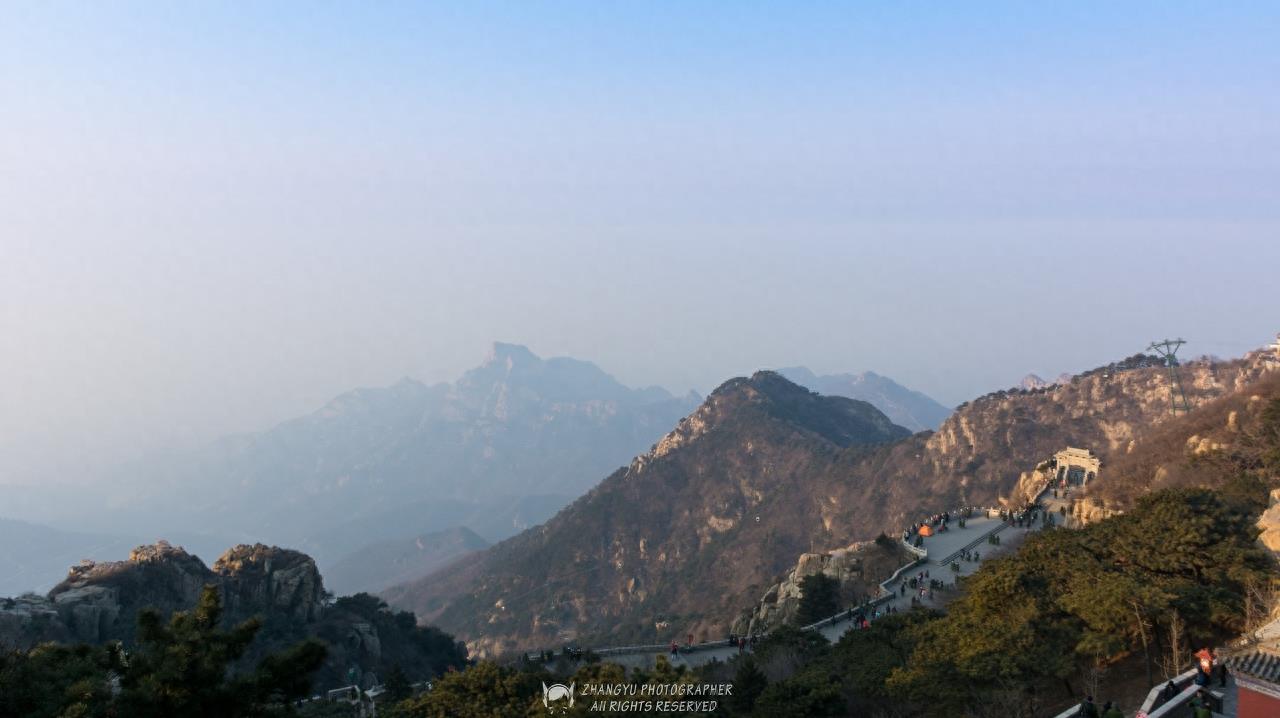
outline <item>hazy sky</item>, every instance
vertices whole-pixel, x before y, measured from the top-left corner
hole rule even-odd
[[[146,3],[6,2],[0,10],[0,481],[27,481],[101,457],[272,425],[353,386],[387,384],[404,375],[446,381],[479,362],[493,339],[524,343],[540,354],[589,358],[628,383],[708,391],[725,378],[766,366],[805,364],[818,371],[877,370],[950,404],[1017,381],[1024,373],[1079,370],[1139,351],[1152,339],[1185,334],[1189,353],[1233,354],[1269,342],[1280,327],[1280,7],[1274,3],[981,3],[789,3]]]

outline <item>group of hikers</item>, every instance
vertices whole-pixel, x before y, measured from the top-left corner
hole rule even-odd
[[[738,635],[731,633],[728,638],[728,645],[731,647],[736,647],[739,653],[755,648],[759,636],[753,634],[749,636],[742,635]]]
[[[971,518],[976,511],[986,511],[972,507],[960,509],[933,514],[923,521],[916,522],[902,532],[902,540],[920,547],[923,538],[939,533],[948,531],[952,520],[956,520],[958,527],[962,529],[966,527],[966,519]]]
[[[845,613],[845,620],[850,621],[859,629],[864,630],[870,628],[870,623],[882,616],[897,613],[897,609],[891,604],[883,609],[878,606],[874,606],[867,604],[856,608],[851,606]]]
[[[914,523],[903,532],[903,540],[908,541],[914,535],[918,533],[925,536],[930,535],[935,531],[942,532],[948,530],[948,526],[953,517],[951,512],[947,511],[930,516],[924,521]],[[956,511],[960,516],[961,528],[963,528],[964,516],[972,515],[972,509],[966,509],[962,512]],[[921,531],[927,527],[928,531]]]
[[[1030,528],[1037,516],[1040,510],[1038,507],[1033,505],[1023,511],[1017,512],[1009,510],[1002,510],[999,517],[1004,521],[1016,527],[1023,528],[1023,527]]]

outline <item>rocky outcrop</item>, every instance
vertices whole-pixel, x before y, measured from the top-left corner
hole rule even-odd
[[[805,578],[818,574],[823,574],[839,582],[842,588],[849,587],[858,579],[863,578],[865,551],[876,546],[873,542],[863,542],[825,553],[806,553],[801,555],[795,568],[780,581],[766,590],[753,610],[739,617],[732,627],[733,632],[739,635],[761,634],[770,628],[792,620],[798,610],[802,593],[800,585]]]
[[[1275,489],[1270,492],[1269,507],[1261,516],[1257,524],[1262,531],[1259,541],[1269,550],[1280,556],[1280,489]]]
[[[136,612],[143,607],[153,607],[166,613],[195,605],[203,586],[215,582],[215,577],[199,558],[164,541],[155,544],[140,546],[132,550],[127,560],[103,562],[83,561],[70,569],[66,578],[47,594],[68,634],[75,640],[93,643],[114,639],[131,640],[134,635]]]
[[[314,562],[309,556],[296,551],[260,544],[235,546],[214,562],[213,571],[221,580],[229,609],[243,613],[257,611],[265,611],[287,616],[296,621],[305,622],[317,620],[323,607],[324,589],[320,574]]]
[[[302,552],[260,544],[236,546],[223,554],[211,568],[182,548],[163,541],[134,549],[125,561],[83,562],[70,570],[66,579],[45,596],[28,594],[14,598],[0,598],[0,649],[29,647],[45,641],[99,643],[119,640],[127,646],[134,644],[139,611],[148,607],[164,615],[193,608],[206,585],[218,588],[222,598],[224,625],[235,625],[251,617],[261,620],[262,629],[243,660],[248,667],[263,657],[312,637],[328,644],[328,658],[315,677],[319,685],[333,685],[354,675],[370,681],[396,666],[415,677],[429,677],[465,662],[465,649],[436,629],[416,626],[414,615],[391,612],[381,600],[364,593],[331,601],[313,559]]]
[[[1074,521],[1073,525],[1077,527],[1092,524],[1123,513],[1115,509],[1107,508],[1104,501],[1096,497],[1088,496],[1072,503],[1070,512]]]
[[[206,584],[220,587],[227,621],[237,621],[257,614],[302,624],[319,620],[325,602],[322,578],[311,558],[300,552],[257,544],[236,546],[216,561],[212,570],[184,549],[161,541],[135,548],[127,560],[106,562],[83,561],[69,570],[67,578],[53,588],[46,597],[29,596],[0,603],[0,639],[9,638],[11,643],[23,643],[23,637],[96,643],[112,640],[133,641],[138,610],[150,607],[167,614],[194,606]]]

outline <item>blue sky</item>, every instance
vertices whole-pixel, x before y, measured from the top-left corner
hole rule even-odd
[[[1188,336],[1188,351],[1237,354],[1280,331],[1275,271],[1280,262],[1280,7],[1272,3],[211,3],[37,3],[0,7],[0,313],[0,481],[28,476],[51,455],[77,457],[267,426],[353,386],[388,383],[405,374],[441,381],[476,363],[494,338],[594,360],[629,383],[708,391],[726,377],[763,367],[804,363],[819,371],[877,370],[953,404],[1037,372],[1078,371],[1133,352],[1170,333]]]

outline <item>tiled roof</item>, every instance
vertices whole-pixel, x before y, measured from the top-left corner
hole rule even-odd
[[[1228,658],[1226,662],[1228,669],[1234,673],[1243,674],[1264,681],[1280,685],[1280,655],[1263,651],[1254,651]]]

